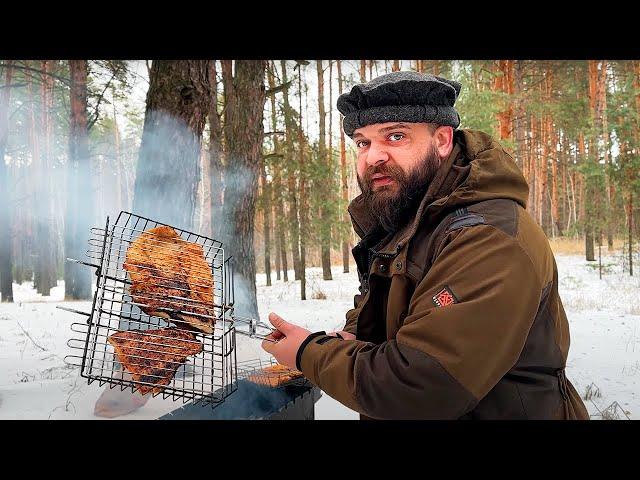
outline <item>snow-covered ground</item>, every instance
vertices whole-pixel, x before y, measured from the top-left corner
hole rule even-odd
[[[582,257],[557,255],[561,294],[570,323],[571,343],[568,361],[568,377],[582,395],[589,389],[596,394],[585,402],[590,413],[597,419],[603,411],[624,418],[623,409],[631,419],[640,419],[640,279],[621,273],[621,257],[617,255],[604,257],[603,263],[608,266],[601,281],[598,277],[597,263],[585,262]],[[29,284],[14,285],[15,304],[0,304],[0,419],[92,419],[94,403],[104,388],[79,377],[77,370],[64,364],[63,357],[73,352],[65,344],[71,336],[70,324],[82,320],[78,315],[56,309],[56,304],[87,311],[91,308],[90,302],[61,302],[64,288],[61,281],[48,297],[37,296]],[[340,329],[344,323],[344,314],[353,304],[353,296],[357,289],[357,274],[353,271],[345,275],[340,266],[333,269],[333,281],[322,281],[321,269],[309,269],[307,273],[307,301],[299,301],[300,282],[273,281],[273,286],[267,287],[264,275],[258,275],[258,295],[260,315],[263,320],[272,310],[287,320],[314,331]],[[157,418],[181,405],[159,396],[150,400],[144,407],[121,419],[148,419]],[[356,414],[324,394],[316,405],[316,419],[358,419]],[[261,342],[238,335],[238,360],[269,357],[260,347]]]

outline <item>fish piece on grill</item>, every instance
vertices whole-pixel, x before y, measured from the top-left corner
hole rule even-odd
[[[129,291],[134,302],[147,314],[172,320],[177,326],[210,334],[214,332],[213,279],[210,265],[206,262],[202,245],[183,240],[172,227],[161,226],[143,232],[128,248],[123,268],[129,272],[132,283]]]
[[[246,376],[246,379],[251,382],[272,387],[277,387],[285,384],[293,380],[303,377],[303,373],[296,369],[293,369],[281,364],[275,364],[263,369],[257,370]]]
[[[123,366],[125,370],[131,373],[134,381],[150,383],[154,385],[139,385],[139,392],[143,395],[150,392],[157,393],[161,392],[164,386],[169,384],[180,366],[185,363],[188,356],[196,355],[203,351],[203,344],[195,338],[195,334],[173,327],[160,329],[119,331],[109,336],[107,340],[114,348],[117,359]]]

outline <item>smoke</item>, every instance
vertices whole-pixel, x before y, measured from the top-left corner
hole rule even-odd
[[[256,272],[254,246],[254,228],[257,192],[258,171],[242,165],[238,159],[228,158],[224,176],[224,202],[221,214],[217,225],[212,225],[212,237],[222,242],[225,253],[225,258],[233,257],[232,261],[234,276],[233,284],[234,288],[234,296],[235,314],[240,316],[257,318],[258,314],[255,281]],[[217,186],[212,185],[212,193]]]
[[[234,272],[234,314],[238,316],[257,318],[257,311],[252,306],[255,299],[255,282],[248,282],[247,280],[242,274]]]
[[[260,419],[268,417],[273,414],[293,400],[295,395],[301,395],[302,389],[297,389],[272,388],[250,382],[246,380],[239,380],[237,383],[238,389],[234,392],[221,404],[213,409],[207,405],[189,405],[161,418],[162,419],[174,419],[178,420],[187,419],[216,419],[220,420],[243,419]]]
[[[67,256],[85,261],[91,226],[103,227],[106,215],[111,215],[112,223],[121,207],[127,208],[125,199],[118,203],[116,192],[118,180],[114,163],[113,131],[108,128],[110,118],[103,117],[92,126],[88,136],[82,145],[69,145],[73,135],[69,120],[69,94],[54,87],[51,103],[43,106],[39,83],[35,79],[31,87],[15,89],[12,93],[10,124],[6,158],[10,177],[9,186],[10,202],[12,225],[14,281],[30,280],[34,269],[45,290],[48,276],[52,284],[62,276],[63,269],[68,280],[70,271],[88,296],[95,279],[90,268],[64,261]],[[137,155],[137,146],[131,145],[130,139],[125,139],[128,145],[121,145],[120,158],[132,166],[132,149]],[[123,162],[121,174],[125,177],[130,169]],[[66,294],[74,287],[67,282]],[[48,124],[43,123],[45,111]]]
[[[133,205],[133,213],[188,230],[193,230],[193,225],[198,186],[201,179],[200,162],[200,139],[197,133],[184,122],[161,110],[147,110],[136,172]]]
[[[50,117],[49,132],[44,132],[41,127],[41,106],[34,102],[32,115],[30,102],[26,101],[27,108],[18,109],[15,113],[8,138],[7,164],[9,176],[9,191],[1,194],[9,196],[12,222],[12,252],[15,280],[19,282],[32,279],[26,272],[35,273],[35,279],[41,292],[48,295],[48,286],[54,286],[66,266],[64,260],[65,256],[75,256],[66,251],[64,234],[67,227],[66,211],[68,205],[67,192],[70,185],[68,172],[69,162],[69,137],[64,124],[55,114]],[[90,225],[95,219],[82,219],[83,225]],[[81,205],[94,202],[83,197]],[[84,233],[84,242],[89,236],[88,229]],[[23,103],[24,98],[20,97],[15,101]],[[88,176],[81,181],[87,182],[91,180]],[[81,252],[83,257],[86,243]]]

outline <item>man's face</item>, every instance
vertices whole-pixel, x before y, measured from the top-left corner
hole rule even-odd
[[[411,209],[421,199],[435,175],[441,160],[434,135],[427,123],[406,123],[386,123],[369,125],[358,129],[354,132],[353,139],[356,145],[358,154],[357,166],[358,182],[370,212],[377,217],[384,228],[388,231],[396,230],[406,221]]]

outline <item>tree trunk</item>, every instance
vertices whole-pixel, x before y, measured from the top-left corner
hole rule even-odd
[[[329,109],[328,113],[329,119],[329,125],[327,137],[328,153],[328,163],[332,169],[333,165],[333,153],[332,134],[333,124],[332,120],[333,116],[332,112],[333,110],[333,91],[332,87],[333,65],[333,61],[329,59]]]
[[[272,286],[271,277],[271,232],[272,228],[271,223],[272,212],[271,201],[271,187],[267,179],[264,158],[261,163],[261,180],[263,191],[263,203],[262,201],[264,216],[264,266],[266,278],[266,286]]]
[[[560,214],[562,225],[564,225],[566,220],[571,216],[570,194],[569,190],[567,174],[567,159],[569,158],[568,143],[568,137],[566,132],[562,132],[562,139],[560,143],[560,151],[559,155],[560,169],[560,187],[559,189],[562,193],[562,209]],[[558,231],[561,231],[560,227]]]
[[[33,210],[31,203],[32,194],[30,177],[31,177],[30,166],[23,162],[18,166],[14,161],[13,166],[13,171],[14,187],[13,191],[15,200],[13,212],[13,237],[12,242],[13,254],[14,282],[18,284],[28,281],[32,278],[31,259],[31,255],[32,251],[31,246],[32,241],[31,228],[31,213]],[[27,139],[30,138],[29,122],[27,121]],[[27,119],[29,114],[27,110]]]
[[[273,185],[272,194],[274,222],[276,259],[279,261],[278,272],[278,279],[280,279],[280,274],[279,269],[282,268],[282,277],[283,281],[288,281],[288,262],[286,250],[286,232],[285,228],[287,215],[285,211],[285,194],[283,180],[283,165],[285,157],[281,142],[278,136],[274,134],[273,140],[274,144],[274,152],[282,156],[276,157],[273,163]],[[272,130],[277,132],[277,105],[275,95],[271,95],[272,119]],[[275,74],[277,70],[275,62],[272,62],[272,67],[268,74],[269,88],[272,89],[276,87],[275,80]],[[287,96],[287,90],[283,95]]]
[[[562,205],[560,215],[563,226],[566,222],[571,215],[570,195],[567,170],[568,170],[568,159],[570,158],[569,147],[569,140],[566,132],[562,132],[562,139],[560,145],[560,154],[559,158],[561,171],[560,172],[560,184],[559,189],[561,193]],[[563,233],[566,234],[567,227],[565,227]]]
[[[579,199],[578,204],[578,222],[586,233],[585,223],[586,225],[586,199],[585,201],[586,186],[585,175],[579,172],[577,174],[577,190]],[[586,162],[586,150],[584,136],[583,132],[580,130],[578,138],[578,164],[582,164]]]
[[[400,61],[398,60],[393,60],[393,65],[392,70],[393,72],[398,71],[400,71]],[[339,60],[338,61],[339,63]]]
[[[8,139],[9,121],[8,123],[12,76],[12,61],[7,61],[5,68],[5,86],[0,92],[0,294],[2,302],[13,302],[13,293],[12,289],[13,277],[13,254],[11,242],[12,222],[10,213],[13,209],[11,205],[11,199],[9,186],[8,169],[5,163],[5,155]]]
[[[289,209],[289,224],[290,232],[292,257],[294,272],[294,280],[301,280],[300,239],[300,225],[298,217],[299,209],[297,198],[297,191],[294,173],[296,169],[294,165],[296,161],[294,157],[294,137],[298,132],[295,131],[293,117],[293,111],[290,106],[288,94],[289,89],[285,87],[283,96],[287,149],[287,178]],[[283,59],[281,62],[282,72],[282,81],[285,86],[288,82],[287,75],[286,63]]]
[[[526,177],[525,158],[525,143],[524,114],[523,103],[520,99],[520,94],[523,88],[522,86],[523,66],[522,61],[515,60],[513,67],[514,88],[515,100],[515,105],[513,109],[514,115],[513,122],[515,133],[515,159],[516,163],[521,169]]]
[[[264,76],[266,63],[262,60],[237,60],[235,66],[235,74],[233,79],[232,102],[233,108],[228,112],[229,124],[225,126],[225,137],[227,148],[224,201],[223,206],[223,232],[222,239],[229,254],[234,256],[235,302],[237,315],[258,318],[258,313],[255,282],[256,274],[254,243],[254,226],[258,179],[262,160],[263,116],[265,97]]]
[[[286,232],[284,228],[280,219],[279,220],[280,226],[279,226],[277,238],[280,252],[280,256],[282,265],[283,277],[283,281],[288,282],[288,262],[286,250]]]
[[[152,64],[149,89],[147,95],[145,116],[134,190],[133,210],[136,214],[166,223],[182,229],[192,230],[198,188],[201,174],[200,167],[201,139],[206,119],[211,107],[211,94],[209,80],[210,60],[189,61],[185,60],[174,61],[156,60]]]
[[[360,81],[361,83],[365,83],[366,81],[366,60],[361,60],[360,63]]]
[[[528,206],[529,212],[535,220],[537,217],[537,193],[539,188],[538,185],[538,158],[535,146],[538,140],[537,123],[535,117],[530,113],[528,114],[531,136],[528,141],[528,169],[529,173],[528,177],[529,181],[529,187]]]
[[[274,227],[274,240],[275,260],[276,276],[276,280],[281,280],[281,258],[280,241],[279,243],[280,235],[280,229],[278,226],[278,220],[275,214],[274,208],[270,213]],[[275,190],[275,184],[274,187]]]
[[[594,240],[593,227],[588,225],[585,235],[585,257],[587,261],[595,261],[595,255]]]
[[[302,64],[299,68],[298,84],[299,104],[298,146],[300,171],[300,269],[301,291],[301,300],[306,300],[306,241],[308,233],[307,222],[307,207],[308,209],[306,194],[306,178],[304,152],[304,139],[302,121]]]
[[[537,120],[539,121],[538,128],[539,135],[538,138],[538,144],[539,168],[536,177],[536,183],[538,187],[537,198],[537,219],[540,226],[547,234],[549,233],[544,223],[544,216],[546,209],[547,181],[548,181],[547,135],[546,128],[546,113],[543,111]],[[546,94],[546,85],[548,78],[547,68],[543,67],[540,72],[542,79],[540,83],[540,92],[541,98],[545,98]]]
[[[544,227],[543,218],[544,217],[547,181],[547,155],[546,140],[545,123],[542,117],[539,120],[539,134],[540,132],[539,143],[541,152],[539,156],[539,167],[536,182],[538,186],[537,206],[538,222],[541,227]]]
[[[510,100],[513,93],[514,84],[513,79],[513,60],[500,60],[495,62],[495,74],[493,87],[495,91],[499,92],[505,95],[504,107],[501,111],[497,113],[497,118],[499,125],[499,136],[500,140],[510,140],[512,133],[513,111],[513,106]]]
[[[334,189],[334,177],[333,140],[332,136],[333,132],[333,87],[333,60],[329,60],[329,106],[328,111],[329,123],[327,135],[327,159],[329,171],[330,191],[331,198],[333,198],[335,194]],[[331,220],[328,233],[329,233],[329,239],[334,238],[338,235],[336,230],[338,226],[335,215],[335,211],[332,207],[331,212]],[[331,241],[329,244],[329,272],[331,276]]]
[[[28,130],[29,148],[31,155],[31,162],[29,166],[29,173],[27,178],[28,188],[27,206],[26,213],[29,219],[28,224],[29,231],[27,237],[29,242],[31,279],[32,278],[35,286],[36,279],[38,275],[37,270],[37,237],[39,226],[39,216],[37,200],[35,194],[40,188],[40,146],[41,136],[38,131],[38,127],[36,123],[36,110],[34,86],[32,78],[28,75],[27,80],[28,104],[28,119],[27,126]]]
[[[562,236],[562,226],[559,213],[558,177],[558,156],[556,135],[551,122],[551,118],[549,115],[547,122],[548,122],[549,142],[549,151],[552,170],[551,174],[552,184],[551,207],[551,213],[552,221],[557,231],[557,236]]]
[[[51,185],[52,120],[51,116],[53,105],[53,78],[49,74],[51,70],[51,61],[43,60],[42,64],[41,87],[41,102],[40,135],[42,141],[40,155],[38,182],[39,186],[37,209],[38,215],[37,244],[37,264],[34,281],[37,292],[45,296],[49,296],[51,288],[56,285],[55,262],[54,258],[55,252],[52,230],[53,211]]]
[[[610,153],[610,139],[608,126],[607,107],[607,62],[604,60],[599,80],[601,83],[600,94],[601,98],[600,103],[601,107],[602,131],[602,137],[604,140],[603,148],[605,169],[606,209],[606,219],[607,247],[610,252],[613,248],[613,238],[616,225],[616,220],[617,216],[613,213],[616,211],[615,198],[615,188],[614,183],[610,177],[609,170],[612,164]]]
[[[273,168],[273,179],[270,191],[270,199],[271,207],[268,212],[269,218],[273,222],[275,259],[276,269],[276,279],[280,281],[281,277],[280,270],[282,266],[282,258],[281,243],[283,210],[283,206],[280,200],[282,194],[282,190],[280,167],[280,157],[274,157]],[[271,111],[271,131],[277,132],[277,114],[276,95],[270,95]],[[269,89],[273,89],[276,87],[274,74],[275,70],[275,63],[272,63],[270,68],[267,70],[267,74]],[[272,138],[273,140],[273,153],[277,155],[282,155],[278,134],[274,133]],[[286,253],[285,255],[285,265],[286,263]]]
[[[599,132],[601,128],[600,105],[601,96],[599,91],[601,87],[598,66],[600,61],[588,60],[588,86],[590,111],[593,127],[591,134],[589,136],[589,149],[587,158],[588,166],[585,193],[586,194],[585,203],[586,210],[585,215],[586,230],[585,237],[585,251],[587,261],[595,261],[594,248],[594,231],[596,226],[599,226],[599,203],[596,197],[598,194],[598,188],[595,182],[595,170],[599,168],[599,150],[598,143]]]
[[[579,177],[574,167],[568,175],[569,186],[571,190],[571,207],[570,212],[572,212],[572,219],[574,226],[574,230],[577,234],[578,230],[578,224],[578,206],[579,205],[578,200]],[[569,228],[569,222],[567,228]],[[576,236],[574,233],[574,237]]]
[[[94,218],[93,208],[94,204],[91,186],[91,174],[88,138],[87,94],[87,84],[88,68],[86,60],[69,60],[71,78],[70,99],[71,110],[69,144],[69,157],[67,165],[67,201],[65,221],[65,256],[82,260],[86,249],[86,239],[90,233]],[[82,265],[71,262],[65,262],[65,299],[70,300],[91,299],[92,270]]]
[[[217,238],[217,232],[216,230],[222,221],[222,204],[224,192],[224,176],[222,134],[222,128],[219,114],[218,113],[218,103],[216,69],[216,61],[211,61],[209,72],[209,83],[211,91],[211,106],[208,117],[209,121],[210,134],[209,139],[209,182],[210,194],[211,224],[211,232],[212,238]]]
[[[628,243],[629,241],[628,255],[630,275],[631,277],[633,274],[633,194],[630,190],[628,197]]]
[[[319,129],[319,162],[323,167],[326,172],[326,180],[323,184],[324,193],[323,198],[330,198],[331,192],[331,180],[326,144],[325,117],[324,92],[324,80],[322,59],[316,61],[318,84]],[[323,273],[323,280],[332,280],[330,252],[331,230],[331,221],[329,212],[326,207],[326,203],[322,201],[320,212],[320,231],[321,253],[321,261]]]
[[[569,208],[569,218],[567,224],[567,229],[569,229],[571,225],[571,221],[573,220],[574,225],[578,225],[577,203],[576,199],[577,195],[576,193],[577,189],[576,184],[576,174],[575,170],[571,172],[568,178],[569,182],[569,186],[571,191],[571,196]]]
[[[114,133],[114,166],[116,171],[114,188],[115,192],[115,211],[118,212],[125,209],[123,207],[122,182],[122,173],[121,156],[120,152],[121,146],[120,132],[119,132],[116,114],[115,101],[112,104],[113,111]],[[114,98],[115,89],[112,87],[112,98]]]
[[[340,116],[340,154],[341,176],[341,186],[342,198],[344,206],[341,213],[341,221],[343,224],[347,223],[346,214],[346,210],[348,202],[347,166],[346,165],[346,150],[344,130],[342,128],[342,116]],[[343,273],[349,273],[350,254],[349,247],[349,234],[344,234],[342,242]],[[339,95],[342,95],[343,91],[343,83],[341,67],[341,61],[337,59],[337,68]],[[394,63],[394,69],[397,61],[398,63],[398,69],[393,71],[399,71],[399,61],[395,60]]]

